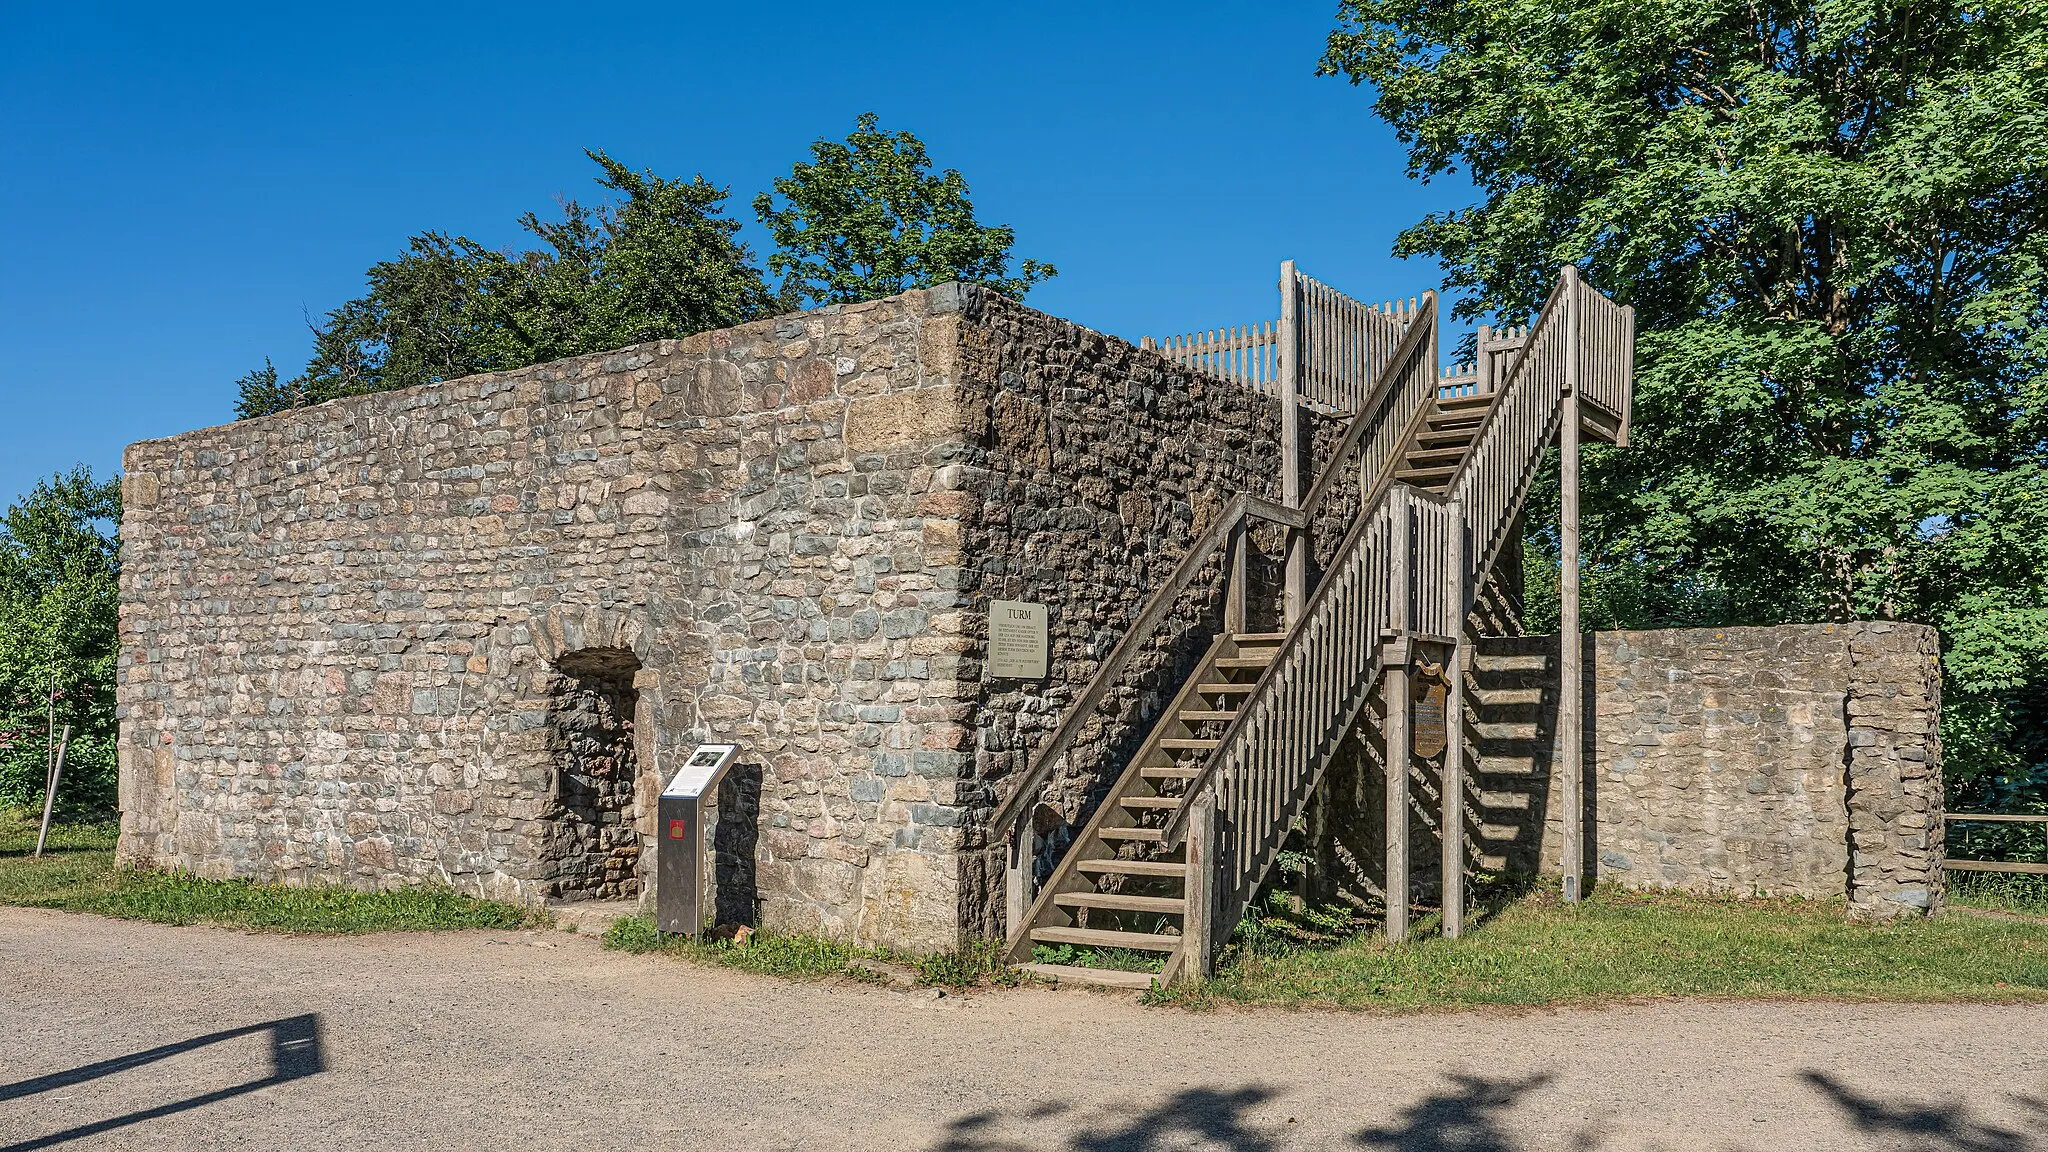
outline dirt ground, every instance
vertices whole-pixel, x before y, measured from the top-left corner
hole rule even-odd
[[[1133,1152],[1173,1149],[1669,1149],[1917,1149],[1989,1152],[2048,1149],[2048,1007],[1657,1003],[1594,1011],[1388,1016],[1269,1012],[1192,1015],[1093,992],[1023,990],[965,997],[799,984],[601,951],[590,938],[536,931],[300,939],[0,907],[0,1152],[45,1148],[543,1149],[596,1148],[1071,1150]]]

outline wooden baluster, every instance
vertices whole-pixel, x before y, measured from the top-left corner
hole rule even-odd
[[[1409,846],[1408,841],[1409,767],[1412,747],[1409,648],[1407,637],[1413,540],[1408,488],[1399,485],[1391,491],[1393,516],[1390,616],[1397,639],[1392,642],[1397,665],[1387,669],[1386,780],[1386,864],[1385,868],[1386,932],[1389,942],[1405,941],[1408,929]]]
[[[1300,509],[1302,500],[1299,451],[1299,367],[1296,363],[1301,321],[1299,304],[1300,287],[1294,262],[1288,261],[1281,266],[1282,326],[1283,330],[1281,384],[1282,426],[1282,504],[1291,509]],[[1298,619],[1306,598],[1306,561],[1307,529],[1288,529],[1283,619],[1290,628]]]
[[[1563,895],[1568,903],[1579,900],[1584,867],[1583,842],[1582,690],[1580,629],[1579,400],[1578,277],[1575,265],[1566,265],[1561,275],[1565,293],[1561,316],[1564,345],[1560,435],[1561,484],[1560,673],[1558,733],[1562,779]]]

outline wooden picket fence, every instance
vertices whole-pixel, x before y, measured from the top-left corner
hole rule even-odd
[[[1943,866],[1949,870],[2029,874],[2048,874],[2048,846],[2044,846],[2044,860],[2040,862],[2014,861],[1992,861],[1968,859],[1947,859]],[[1985,823],[2032,823],[2044,825],[2043,832],[2048,834],[2048,814],[1949,813],[1944,816],[1945,822],[1952,823],[1980,822]]]

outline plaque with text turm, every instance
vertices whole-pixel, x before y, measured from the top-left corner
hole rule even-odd
[[[1043,604],[992,599],[990,603],[988,672],[992,677],[1042,679],[1049,674],[1047,607]]]

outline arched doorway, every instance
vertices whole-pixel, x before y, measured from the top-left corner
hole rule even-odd
[[[565,900],[629,899],[639,894],[638,864],[641,847],[635,791],[638,767],[635,749],[634,717],[638,701],[633,679],[641,664],[633,652],[620,648],[584,648],[561,654],[554,662],[554,677],[548,693],[548,747],[554,762],[552,833],[544,859],[543,878],[547,896]]]

